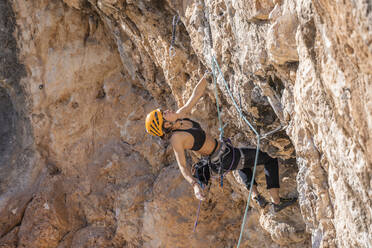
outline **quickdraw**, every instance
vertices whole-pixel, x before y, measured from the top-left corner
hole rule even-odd
[[[172,36],[171,45],[169,49],[169,55],[170,57],[174,57],[176,53],[175,51],[174,44],[175,46],[176,32],[176,28],[180,18],[179,15],[175,15],[173,18],[172,25]]]

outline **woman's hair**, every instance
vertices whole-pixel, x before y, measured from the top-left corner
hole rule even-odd
[[[181,119],[177,119],[176,121],[172,122],[171,122],[164,120],[162,126],[163,134],[160,138],[163,140],[169,140],[171,137],[173,133],[172,130],[173,125],[178,121],[181,121]],[[165,129],[164,124],[167,122],[171,124],[171,126],[167,128],[166,127]]]
[[[165,128],[164,125],[166,121],[164,121],[162,127],[163,133],[164,133],[161,137],[162,140],[169,140],[173,133],[172,131],[172,127],[174,123],[180,120],[181,119],[177,119],[175,122],[171,122],[167,121],[168,122],[172,124],[171,127]]]
[[[164,127],[165,121],[164,121],[162,126],[163,134],[163,135],[159,137],[163,140],[169,140],[172,134],[172,129],[171,127],[167,128]]]

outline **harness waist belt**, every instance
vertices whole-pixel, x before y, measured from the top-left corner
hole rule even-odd
[[[214,152],[210,155],[210,161],[213,163],[218,163],[220,161],[220,157],[225,153],[227,146],[225,143],[226,142],[221,142],[221,144],[219,148]]]
[[[239,148],[239,150],[241,157],[236,169],[239,170],[243,169],[245,164],[245,156],[243,151],[241,151],[243,150]]]

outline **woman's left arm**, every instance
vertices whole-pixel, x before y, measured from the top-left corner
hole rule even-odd
[[[205,73],[201,80],[199,82],[195,87],[191,96],[185,105],[176,111],[177,114],[180,119],[185,117],[190,113],[192,108],[193,108],[204,93],[206,88],[207,84],[206,76],[210,74],[209,73]]]

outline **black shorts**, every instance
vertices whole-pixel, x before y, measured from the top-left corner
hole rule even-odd
[[[256,149],[246,148],[234,148],[231,144],[227,143],[222,143],[219,151],[215,151],[220,154],[217,158],[215,155],[211,162],[211,168],[215,173],[219,173],[234,170],[239,170],[239,174],[246,186],[249,187],[251,182],[252,176],[253,174],[252,169],[254,165],[256,153]],[[264,165],[264,170],[266,179],[267,189],[280,187],[279,180],[278,159],[270,157],[266,152],[259,151],[257,163],[257,166]],[[257,185],[256,181],[254,179],[254,184]],[[222,171],[219,171],[221,167]]]

